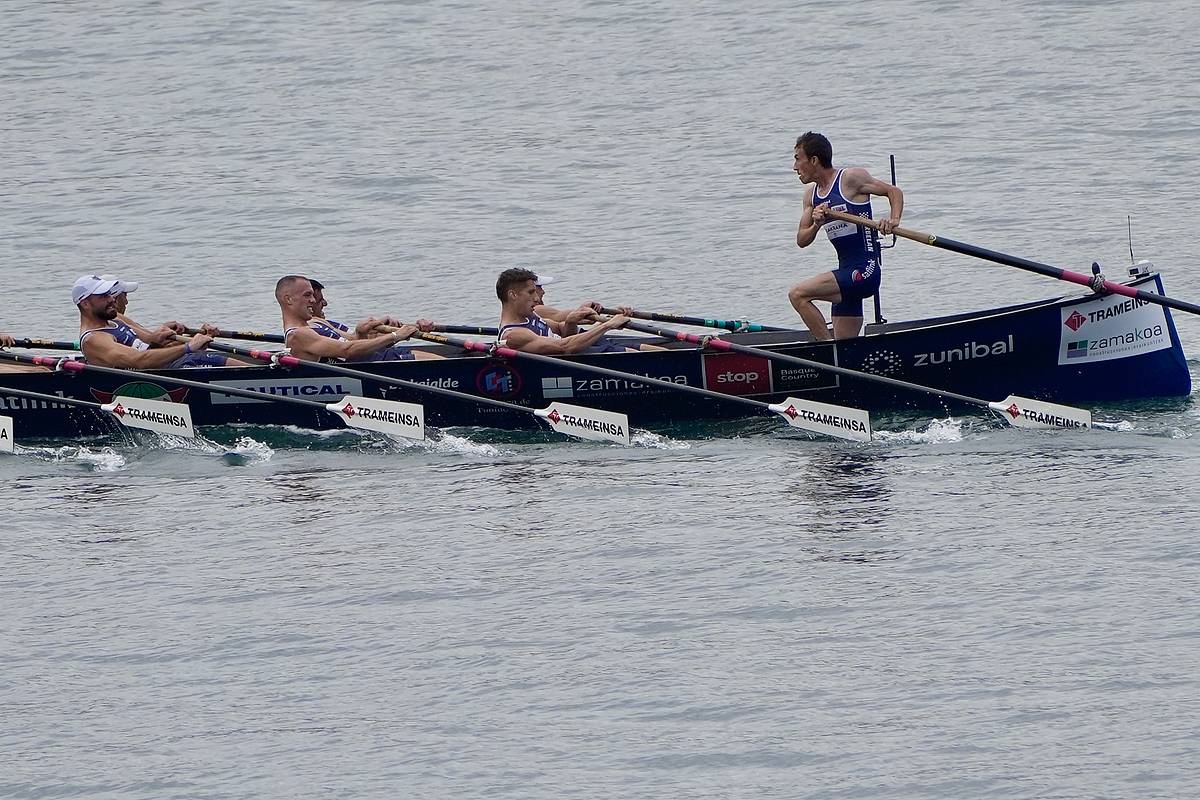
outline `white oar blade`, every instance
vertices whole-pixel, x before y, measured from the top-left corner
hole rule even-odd
[[[627,446],[631,444],[627,414],[599,410],[592,408],[562,403],[553,403],[546,408],[533,410],[536,415],[546,420],[556,432],[583,439],[616,442]]]
[[[158,433],[194,438],[195,434],[190,409],[187,404],[125,396],[117,396],[109,403],[102,405],[103,409],[114,414],[124,426],[147,430]]]
[[[789,397],[780,403],[769,405],[770,410],[782,416],[791,426],[833,437],[856,441],[868,442],[872,440],[872,432],[869,413],[863,410]]]
[[[423,405],[356,396],[346,396],[342,400],[325,406],[331,411],[337,414],[349,426],[393,435],[408,439],[425,440]]]
[[[15,452],[13,436],[13,421],[11,417],[5,416],[0,416],[0,452],[6,452],[11,453]]]
[[[1083,429],[1092,427],[1092,420],[1090,411],[1073,407],[1010,395],[1002,401],[988,403],[989,407],[1000,414],[1010,424],[1017,427],[1037,429]]]

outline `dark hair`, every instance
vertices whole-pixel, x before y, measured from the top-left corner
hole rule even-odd
[[[275,296],[278,302],[282,302],[284,294],[291,289],[294,284],[299,281],[309,281],[305,277],[297,275],[288,275],[278,279],[275,289]]]
[[[503,271],[498,277],[496,285],[496,293],[501,302],[505,302],[507,292],[516,286],[531,280],[536,281],[537,277],[535,273],[527,269],[521,268],[511,268]]]
[[[795,148],[802,148],[807,157],[817,157],[820,165],[824,168],[831,168],[833,151],[831,143],[824,135],[810,131],[797,138]]]
[[[325,288],[323,284],[319,281],[315,279],[309,278],[309,281],[312,287],[316,291],[321,291]]]

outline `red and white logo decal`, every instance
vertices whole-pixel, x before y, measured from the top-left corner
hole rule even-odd
[[[1073,331],[1077,331],[1086,323],[1087,319],[1076,310],[1064,321],[1064,324]]]
[[[772,376],[770,362],[765,358],[738,353],[704,354],[704,374],[705,388],[727,394],[738,395],[766,394],[772,392]]]

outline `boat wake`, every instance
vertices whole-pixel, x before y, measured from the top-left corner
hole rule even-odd
[[[102,447],[95,450],[79,445],[64,446],[55,448],[48,447],[25,446],[17,444],[13,453],[18,456],[30,457],[51,463],[76,463],[89,471],[102,472],[112,472],[122,470],[128,463],[127,458],[112,447]]]
[[[962,441],[964,437],[962,421],[951,418],[933,420],[923,428],[915,430],[890,431],[886,430],[878,430],[873,434],[876,440],[886,443],[904,443],[937,444],[952,443]]]

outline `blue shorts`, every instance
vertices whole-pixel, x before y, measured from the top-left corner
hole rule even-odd
[[[837,317],[863,317],[863,299],[877,294],[881,281],[881,269],[879,264],[872,260],[861,266],[853,267],[840,267],[832,272],[841,293],[841,301],[832,305],[831,315]]]
[[[361,360],[368,362],[407,360],[414,360],[415,356],[411,348],[402,346],[392,346],[369,355]]]
[[[185,355],[171,363],[167,368],[176,369],[183,368],[225,366],[227,362],[227,356],[223,353],[204,351],[200,351]]]

